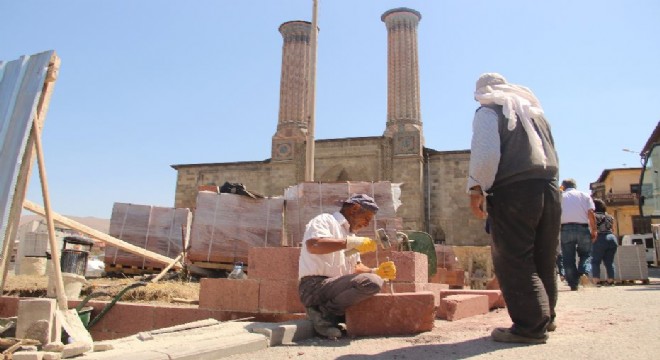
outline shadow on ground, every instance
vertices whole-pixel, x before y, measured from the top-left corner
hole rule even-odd
[[[533,345],[498,343],[493,341],[488,336],[457,343],[418,345],[387,351],[373,355],[355,354],[340,356],[335,359],[340,360],[384,359],[420,359],[437,358],[460,359],[465,359],[484,354],[491,353],[504,349],[525,346],[535,346]]]

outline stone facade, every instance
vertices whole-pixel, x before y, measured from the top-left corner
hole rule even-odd
[[[382,136],[353,138],[316,140],[314,148],[314,181],[323,182],[362,181],[388,181],[401,184],[401,203],[396,215],[402,218],[404,230],[418,230],[427,232],[438,242],[443,241],[450,245],[489,245],[489,239],[484,230],[484,221],[474,218],[470,211],[466,188],[469,150],[441,152],[425,148],[421,117],[417,38],[417,26],[422,16],[415,10],[397,7],[381,15],[388,34],[388,105],[387,118]],[[187,207],[194,209],[198,187],[204,185],[222,185],[225,181],[242,183],[251,191],[267,196],[282,196],[286,188],[305,181],[307,123],[309,108],[305,102],[310,88],[308,67],[309,61],[309,38],[312,26],[307,22],[293,21],[282,24],[279,30],[283,37],[282,66],[280,89],[280,107],[277,130],[272,139],[271,158],[263,161],[205,164],[184,164],[171,166],[178,172],[176,188],[175,207]],[[374,123],[376,119],[362,119]]]

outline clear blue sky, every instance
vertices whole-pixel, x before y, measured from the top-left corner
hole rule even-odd
[[[47,50],[55,50],[63,61],[43,133],[48,180],[53,210],[66,215],[110,218],[114,201],[173,207],[176,176],[172,164],[259,161],[270,157],[271,138],[277,126],[282,38],[277,29],[284,21],[311,20],[312,0],[170,1],[161,0],[61,1],[0,1],[0,59],[8,61]],[[622,151],[625,147],[639,152],[660,119],[658,88],[660,81],[659,0],[459,1],[320,0],[316,120],[316,138],[321,139],[383,135],[386,117],[387,41],[381,14],[390,9],[404,6],[420,11],[423,17],[418,27],[422,117],[427,147],[437,150],[464,150],[470,147],[471,123],[476,104],[472,96],[477,77],[484,72],[500,72],[511,82],[529,86],[539,98],[552,125],[560,160],[561,178],[574,177],[585,192],[605,168],[639,167],[639,155]],[[27,198],[42,204],[38,178],[32,177]]]

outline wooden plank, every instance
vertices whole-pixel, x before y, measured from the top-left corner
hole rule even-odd
[[[128,252],[139,255],[160,263],[167,265],[174,260],[174,259],[149,251],[128,243],[120,239],[111,236],[86,226],[71,219],[65,217],[57,213],[53,212],[53,217],[56,222],[69,227],[95,239],[99,240]],[[28,210],[41,215],[44,215],[44,208],[28,200],[24,200],[23,207]],[[182,268],[182,264],[178,263],[173,266],[176,270]]]

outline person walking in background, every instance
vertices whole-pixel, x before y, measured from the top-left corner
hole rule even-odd
[[[495,73],[487,73],[480,76],[476,85],[475,100],[481,103],[474,116],[468,183],[471,210],[476,217],[483,219],[488,215],[492,240],[492,254],[494,269],[513,324],[510,328],[496,328],[491,332],[492,339],[499,342],[526,343],[532,344],[545,343],[548,337],[547,332],[555,330],[555,307],[557,299],[557,291],[555,265],[559,238],[561,206],[560,193],[558,186],[558,160],[550,127],[544,116],[540,103],[529,88],[508,83],[502,75]]]
[[[595,219],[597,231],[597,236],[592,246],[591,256],[592,278],[594,284],[607,285],[614,285],[614,265],[613,267],[614,258],[618,248],[617,239],[614,234],[615,228],[614,218],[606,212],[606,205],[602,199],[594,199],[595,211]],[[607,281],[601,281],[600,268],[601,261],[603,262],[607,275]]]
[[[563,259],[563,264],[566,280],[572,291],[578,290],[579,281],[584,286],[591,284],[588,277],[591,271],[591,266],[590,255],[592,242],[596,237],[596,226],[594,214],[594,203],[591,197],[587,194],[576,189],[576,180],[569,178],[562,181],[562,189],[561,238],[561,251]],[[576,266],[576,253],[578,258],[578,262]]]
[[[378,268],[372,269],[361,263],[360,253],[377,251],[376,241],[367,237],[358,237],[353,234],[369,225],[378,210],[377,204],[370,196],[363,194],[353,194],[343,202],[340,210],[332,214],[328,213],[320,214],[309,221],[303,236],[302,247],[299,259],[299,296],[306,309],[307,316],[311,321],[316,332],[323,336],[334,339],[342,336],[340,324],[347,308],[380,292],[386,278],[390,280],[396,278],[396,267],[392,261],[382,262]],[[357,252],[344,252],[353,249]]]

